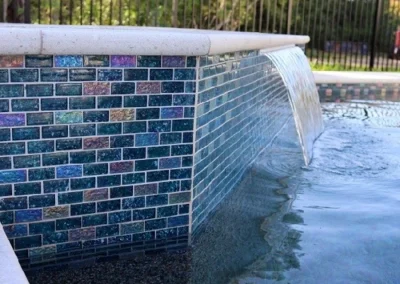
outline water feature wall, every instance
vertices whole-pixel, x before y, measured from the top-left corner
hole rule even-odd
[[[105,245],[126,251],[128,243],[131,250],[158,250],[163,247],[187,245],[189,237],[230,190],[236,186],[254,158],[269,144],[291,116],[288,91],[277,68],[261,49],[266,48],[293,48],[308,41],[308,37],[269,35],[244,33],[142,28],[19,26],[0,26],[0,36],[8,43],[0,47],[0,221],[16,253],[25,266],[33,261],[43,261],[45,255],[62,256],[66,261],[104,253]]]

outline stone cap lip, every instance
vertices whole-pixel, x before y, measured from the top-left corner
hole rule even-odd
[[[383,83],[400,83],[400,73],[388,72],[367,72],[345,71],[314,71],[313,74],[314,74],[315,82],[318,84],[335,84],[339,83],[346,84],[351,84],[368,83],[372,84]]]
[[[28,54],[64,54],[107,55],[111,54],[132,55],[184,55],[191,56],[212,55],[245,50],[256,50],[290,45],[305,44],[311,39],[307,36],[281,35],[244,32],[216,31],[189,29],[112,26],[78,26],[56,25],[8,24],[0,24],[0,36],[2,43],[0,47],[0,54],[5,55]]]

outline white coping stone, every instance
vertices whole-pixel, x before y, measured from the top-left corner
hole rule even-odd
[[[341,71],[313,71],[316,84],[334,84],[339,83],[346,84],[373,83],[400,83],[400,73],[380,72],[363,72]]]
[[[17,258],[5,233],[1,224],[0,225],[0,283],[3,284],[29,284],[29,283],[21,267]]]
[[[184,55],[191,56],[212,55],[245,50],[254,50],[299,44],[305,44],[311,39],[307,36],[282,35],[242,32],[216,31],[189,29],[138,27],[93,26],[39,25],[13,24],[0,24],[0,37],[3,42],[0,46],[0,54],[6,55],[25,54],[68,54],[107,55],[111,54],[132,55]]]

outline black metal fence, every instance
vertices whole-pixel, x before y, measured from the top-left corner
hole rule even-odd
[[[322,69],[326,68],[341,70],[371,70],[400,71],[400,51],[395,55],[396,30],[400,32],[400,0],[0,0],[0,22],[51,24],[157,26],[170,27],[246,31],[268,33],[306,34],[312,38],[305,50],[315,68]]]

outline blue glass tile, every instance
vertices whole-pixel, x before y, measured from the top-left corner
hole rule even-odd
[[[11,85],[5,84],[7,85],[0,85],[0,98],[6,98],[19,97],[23,97],[24,95],[24,86],[22,85],[16,85],[18,84],[13,85],[9,84]]]
[[[136,109],[136,119],[139,120],[146,120],[155,119],[159,119],[160,115],[160,109],[158,108],[148,108],[144,109]]]
[[[28,142],[28,153],[38,153],[53,152],[54,150],[54,141],[49,140],[47,141],[36,141]]]
[[[161,219],[149,220],[145,222],[145,230],[154,230],[161,229],[166,227],[167,220],[165,218]]]
[[[67,179],[63,179],[65,180],[51,180],[45,181],[43,182],[44,192],[45,193],[61,192],[68,191],[69,189],[69,180]]]
[[[134,222],[136,223],[122,224],[121,225],[121,234],[123,235],[128,234],[132,234],[139,233],[144,231],[144,222]]]
[[[130,222],[131,220],[131,215],[132,215],[131,211],[120,211],[122,212],[117,212],[109,213],[109,224],[115,224],[119,223]]]
[[[6,234],[8,238],[22,237],[28,235],[28,228],[26,224],[17,224],[9,226],[4,226],[4,231]],[[11,211],[10,213],[12,213]]]
[[[82,218],[82,225],[83,227],[92,226],[96,226],[100,225],[107,224],[107,214],[98,214],[94,215],[84,216]]]
[[[15,211],[15,221],[16,223],[29,222],[35,221],[42,220],[42,209],[27,209],[29,210],[25,210]]]
[[[147,174],[147,178],[146,182],[152,182],[168,180],[169,174],[169,172],[167,171],[154,171],[152,172],[148,172]]]
[[[193,119],[183,119],[181,120],[174,120],[172,126],[172,131],[192,131],[194,130]]]
[[[56,230],[67,230],[81,228],[82,226],[82,219],[79,217],[76,217],[72,218],[60,219],[56,220]]]
[[[83,57],[79,55],[56,55],[54,58],[55,63],[55,67],[82,67],[83,65]]]
[[[195,96],[193,95],[174,95],[173,98],[173,105],[176,106],[183,106],[194,105],[195,103]]]
[[[27,116],[27,124],[30,125],[44,125],[53,124],[53,113],[49,112],[45,112],[43,113],[28,113]]]
[[[7,83],[8,81],[8,70],[0,70],[0,83]]]
[[[133,198],[126,198],[122,200],[122,209],[136,209],[145,207],[145,197],[135,197]]]
[[[168,194],[158,194],[160,195],[146,196],[146,207],[148,207],[164,205],[168,204]]]
[[[27,248],[38,247],[42,245],[42,237],[41,235],[37,235],[35,236],[23,237],[15,239],[15,249],[23,249]]]
[[[11,184],[9,185],[0,185],[0,195],[1,197],[5,196],[9,196],[12,195],[12,186]]]
[[[25,58],[25,67],[40,67],[38,68],[47,67],[52,67],[53,65],[53,56],[51,55],[26,55]]]
[[[51,232],[43,234],[43,245],[44,245],[67,242],[68,240],[68,232],[67,231],[63,232]]]
[[[104,226],[96,227],[96,238],[100,238],[112,236],[115,236],[119,234],[119,225],[107,225],[109,226]]]
[[[58,204],[62,205],[63,204],[68,204],[79,203],[83,202],[83,193],[81,192],[69,192],[67,193],[59,193],[58,198]]]
[[[172,95],[162,94],[164,95],[150,95],[149,98],[149,106],[168,106],[172,105]]]
[[[144,81],[148,80],[149,76],[149,69],[143,69],[137,68],[139,69],[125,69],[124,72],[124,80],[127,81]]]
[[[47,98],[45,99],[41,99],[41,110],[67,110],[68,108],[68,99],[66,98]]]
[[[9,100],[3,99],[5,100],[0,100],[0,112],[8,112],[9,110]]]
[[[189,216],[187,215],[182,216],[172,217],[168,218],[168,227],[173,227],[187,225],[189,222]]]
[[[147,105],[147,96],[125,96],[124,99],[124,107],[146,107]]]
[[[27,198],[25,197],[12,197],[8,198],[2,198],[2,202],[0,202],[0,211],[9,210],[23,209],[27,209],[28,208],[27,203]]]
[[[26,170],[14,170],[10,171],[1,171],[0,174],[0,183],[6,183],[21,182],[26,181]]]
[[[184,133],[183,136],[183,143],[189,143],[193,142],[193,133],[191,132],[189,133]]]
[[[187,58],[187,62],[186,67],[196,67],[196,57],[194,56],[188,56]]]
[[[81,250],[82,248],[82,242],[71,242],[69,243],[61,244],[57,244],[57,253],[68,252],[68,251]]]
[[[156,239],[161,240],[165,239],[176,238],[177,234],[177,228],[172,228],[170,229],[158,230],[156,233]]]
[[[38,208],[54,206],[55,204],[55,195],[53,194],[41,194],[43,195],[38,195],[30,196],[29,199],[29,208]]]
[[[121,186],[119,187],[115,187],[110,189],[110,198],[119,198],[123,197],[132,196],[133,194],[133,186]],[[124,207],[123,209],[125,209]]]
[[[120,69],[98,69],[98,81],[121,81],[122,79],[122,70]]]
[[[95,97],[79,97],[77,98],[70,98],[69,101],[69,109],[73,110],[74,109],[94,109],[95,107]]]
[[[53,85],[49,84],[29,84],[31,85],[26,85],[26,96],[29,97],[44,97],[53,96]]]
[[[54,168],[42,168],[40,169],[30,169],[28,175],[30,181],[42,180],[53,179],[55,178],[55,172]]]
[[[179,181],[170,181],[168,182],[163,182],[159,183],[159,193],[164,193],[179,192],[180,188],[180,184]]]
[[[133,221],[140,220],[151,219],[155,218],[156,214],[156,210],[155,208],[151,208],[149,209],[145,209],[133,210],[132,213],[132,219]]]
[[[3,225],[10,224],[14,223],[14,219],[13,215],[14,215],[12,211],[8,211],[10,212],[0,212],[0,223]],[[6,228],[4,227],[3,227],[4,229]]]
[[[196,70],[194,69],[175,69],[174,76],[174,80],[195,80],[196,78]]]
[[[89,69],[70,69],[69,71],[70,81],[95,81],[96,79],[96,69],[92,69],[88,68]]]
[[[68,80],[68,70],[66,69],[56,69],[52,68],[50,69],[46,68],[40,70],[40,77],[42,82],[64,82]]]
[[[149,121],[148,124],[148,132],[170,132],[171,130],[171,121],[167,120],[161,120],[157,121]]]
[[[12,69],[10,70],[11,82],[37,82],[39,79],[39,75],[38,69]]]
[[[184,93],[184,82],[162,82],[161,85],[161,92],[164,93]]]
[[[2,129],[0,129],[0,141],[9,141],[11,140],[10,129],[4,128]],[[2,146],[1,145],[0,143],[0,150]]]
[[[73,150],[82,149],[82,139],[80,138],[76,138],[74,139],[60,139],[56,140],[56,150],[58,151]]]
[[[182,143],[182,134],[180,133],[161,133],[160,136],[160,144],[177,144]]]
[[[42,137],[45,138],[58,138],[67,137],[68,135],[68,126],[66,125],[61,125],[57,126],[43,126],[42,129]]]
[[[12,167],[11,162],[11,157],[0,157],[0,170],[4,170],[13,168]]]
[[[56,84],[56,90],[55,92],[56,96],[81,96],[82,94],[82,84],[78,83],[59,83],[61,84]]]
[[[179,205],[179,214],[188,214],[190,209],[190,208],[189,204],[185,204],[183,205]]]
[[[161,67],[161,56],[139,56],[137,57],[138,67]]]
[[[83,112],[83,122],[105,122],[109,121],[109,111],[87,111]]]
[[[78,164],[93,163],[96,161],[96,152],[94,151],[80,151],[78,152],[70,152],[70,163],[74,164]]]
[[[116,136],[110,137],[110,147],[113,148],[131,147],[134,146],[134,136],[132,135],[122,135],[120,136]]]
[[[187,155],[191,155],[193,152],[193,145],[191,144],[187,144],[183,145],[173,145],[171,148],[171,155],[174,156]]]
[[[173,216],[178,214],[178,206],[176,205],[172,205],[174,206],[169,206],[161,207],[157,208],[157,217],[166,217]]]
[[[38,111],[39,109],[39,100],[37,99],[15,99],[11,101],[11,103],[12,111],[16,112],[21,111]]]
[[[119,149],[108,149],[104,150],[98,150],[97,156],[97,160],[98,162],[113,161],[117,161],[121,160],[121,150]]]
[[[6,143],[1,143],[0,146],[0,155],[4,156],[5,155],[25,154],[25,143],[23,142],[8,143],[10,142]]]
[[[35,183],[23,183],[15,184],[14,187],[14,194],[17,195],[21,195],[40,194],[41,192],[41,183],[37,182],[33,182]]]
[[[146,148],[124,148],[123,151],[123,159],[126,160],[144,159],[146,156]]]
[[[97,212],[103,212],[116,211],[121,209],[121,200],[118,199],[116,200],[102,201],[97,203]]]
[[[42,162],[43,166],[56,165],[68,164],[68,152],[61,152],[59,153],[43,154],[42,158]]]
[[[123,125],[123,132],[126,133],[140,133],[147,132],[147,126],[146,122],[140,122],[134,121],[136,122],[125,122]]]
[[[108,164],[104,163],[102,164],[85,164],[84,167],[84,175],[100,175],[107,174],[108,172]]]
[[[102,96],[98,98],[97,102],[97,106],[99,109],[104,108],[108,109],[109,108],[118,108],[122,107],[122,97],[116,96]]]
[[[101,176],[97,177],[97,185],[98,187],[102,187],[117,186],[121,184],[121,176],[119,175],[111,175],[107,176]]]
[[[150,69],[150,80],[165,81],[174,79],[173,78],[173,70],[171,69]]]
[[[145,173],[135,173],[133,174],[124,174],[122,177],[122,183],[125,184],[131,184],[144,183],[145,179]]]
[[[191,178],[192,174],[192,170],[190,169],[174,169],[176,170],[171,170],[170,177],[172,179],[186,179]]]
[[[168,118],[182,118],[183,116],[183,108],[181,107],[171,107],[169,108],[161,108],[161,118],[165,119]]]
[[[71,190],[87,189],[91,188],[95,188],[95,177],[90,177],[92,178],[82,178],[72,179],[70,180],[71,184]]]
[[[56,168],[57,176],[57,178],[65,178],[78,177],[82,176],[82,165],[68,165],[66,166],[61,166]]]
[[[83,124],[81,125],[70,125],[70,135],[71,137],[82,136],[94,136],[96,133],[96,125],[94,124]]]
[[[135,83],[131,82],[127,83],[112,83],[111,88],[111,94],[135,94]],[[127,71],[126,69],[125,73]]]
[[[143,171],[154,170],[158,169],[158,160],[156,159],[152,159],[150,160],[143,160],[135,161],[135,171]]]
[[[38,127],[28,127],[24,128],[13,128],[12,130],[12,134],[13,140],[26,140],[39,139],[40,137],[40,128]]]
[[[148,158],[156,158],[170,156],[170,147],[168,146],[160,146],[158,147],[148,147]]]
[[[147,134],[137,134],[135,138],[135,145],[138,146],[146,146],[157,145],[158,143],[158,133],[149,133]]]
[[[71,206],[71,216],[83,215],[92,214],[96,212],[96,205],[93,201],[93,203],[73,204]]]
[[[51,233],[55,231],[55,222],[53,221],[48,221],[50,222],[45,222],[33,223],[29,224],[29,231],[30,235],[42,234]]]
[[[65,124],[82,123],[83,119],[82,112],[76,111],[71,111],[69,112],[55,112],[55,123],[58,124]]]

